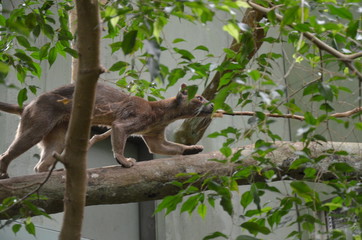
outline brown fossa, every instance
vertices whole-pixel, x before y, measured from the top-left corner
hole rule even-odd
[[[112,130],[111,139],[114,156],[123,167],[132,167],[136,160],[124,157],[124,150],[127,137],[133,134],[141,135],[146,143],[151,153],[166,155],[180,155],[197,154],[203,150],[203,146],[197,145],[188,146],[167,141],[164,136],[165,128],[174,121],[180,119],[211,116],[214,106],[201,96],[196,96],[192,99],[188,100],[186,85],[182,85],[180,92],[174,97],[158,101],[147,101],[139,97],[129,95],[107,84],[99,83],[97,87],[95,105],[93,113],[92,125],[109,126]],[[38,143],[41,150],[40,159],[34,169],[37,173],[48,171],[55,161],[53,157],[54,152],[61,153],[65,146],[65,138],[72,106],[71,102],[74,90],[74,85],[70,84],[43,94],[22,108],[17,105],[0,102],[0,110],[10,113],[20,115],[21,118],[15,138],[9,147],[0,157],[0,178],[8,178],[7,169],[11,161]]]

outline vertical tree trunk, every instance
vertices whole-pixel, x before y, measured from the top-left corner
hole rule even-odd
[[[73,101],[73,106],[68,130],[66,140],[66,147],[62,158],[66,171],[66,188],[64,198],[64,214],[63,223],[59,239],[64,240],[78,240],[81,236],[81,232],[85,202],[87,181],[87,173],[86,175],[87,161],[86,156],[93,109],[95,98],[95,93],[97,81],[101,70],[99,57],[100,33],[100,27],[98,1],[94,0],[76,0],[76,7],[78,19],[77,29],[79,60],[79,66]]]
[[[176,142],[181,143],[188,145],[192,145],[197,143],[201,138],[213,119],[209,118],[198,118],[186,119],[174,135]],[[251,60],[259,49],[263,41],[265,33],[263,29],[258,27],[259,21],[266,15],[263,13],[255,10],[251,8],[248,8],[245,13],[242,22],[248,25],[252,30],[253,37],[254,41],[254,48],[252,52],[248,55],[248,59]],[[221,77],[228,71],[223,72],[216,72],[213,78],[209,84],[205,89],[202,94],[206,99],[211,100],[215,97],[219,89],[218,88]],[[242,51],[243,46],[241,43],[237,43],[234,39],[231,44],[230,49],[236,52]],[[233,59],[225,57],[224,62],[233,61]]]

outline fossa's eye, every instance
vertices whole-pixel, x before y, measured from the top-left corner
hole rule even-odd
[[[200,101],[203,101],[204,100],[202,96],[196,96],[196,99]]]

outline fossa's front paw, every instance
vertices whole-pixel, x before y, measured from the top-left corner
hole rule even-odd
[[[134,165],[136,162],[136,160],[132,158],[126,158],[122,157],[124,158],[116,158],[117,162],[121,165],[126,168],[130,168],[130,167],[134,166]]]
[[[191,145],[193,146],[188,146],[188,148],[184,150],[185,151],[181,154],[184,155],[189,155],[196,154],[202,151],[203,151],[204,147],[203,149],[203,146],[199,145]]]

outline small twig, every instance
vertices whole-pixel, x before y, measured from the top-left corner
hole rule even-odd
[[[35,193],[39,191],[49,179],[51,175],[55,168],[58,161],[57,157],[56,160],[52,166],[52,168],[51,168],[43,182],[41,182],[37,188],[32,191],[28,193],[20,199],[18,200],[12,205],[0,211],[0,215],[1,214],[11,209],[15,206],[27,199],[30,196]],[[53,155],[54,157],[54,154]]]
[[[90,147],[92,146],[97,142],[103,140],[111,135],[111,129],[109,129],[109,130],[102,134],[98,134],[93,136],[89,141],[88,145],[88,149],[92,148]]]
[[[335,113],[330,116],[338,118],[348,117],[352,115],[362,111],[362,107],[358,107],[356,108],[355,108],[351,110],[345,112],[339,113]]]

